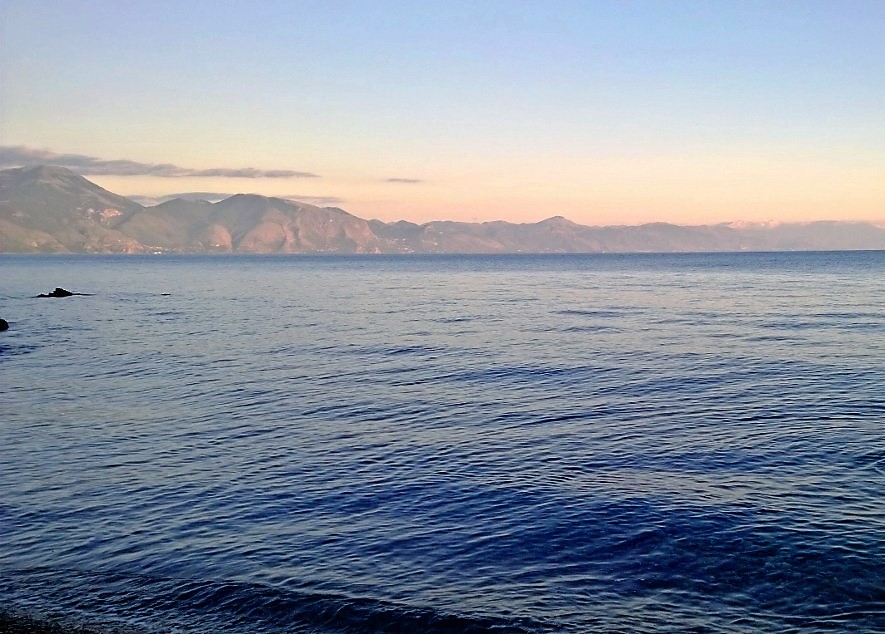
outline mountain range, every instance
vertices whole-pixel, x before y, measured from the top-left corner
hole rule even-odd
[[[558,216],[535,223],[520,224],[501,221],[475,223],[436,221],[422,224],[365,220],[336,207],[321,207],[286,199],[240,193],[216,202],[179,197],[150,207],[108,191],[66,168],[45,165],[0,170],[0,252],[85,253],[520,253],[667,252],[885,249],[885,229],[872,223],[831,221],[800,223],[729,223],[695,226],[654,223],[632,226],[585,227]]]

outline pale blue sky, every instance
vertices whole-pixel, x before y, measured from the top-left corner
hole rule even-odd
[[[435,218],[534,221],[558,213],[587,224],[628,224],[661,220],[686,223],[773,219],[885,219],[885,2],[571,2],[487,1],[431,3],[403,2],[87,2],[5,0],[0,9],[0,144],[101,159],[170,164],[196,169],[251,168],[313,173],[317,178],[239,178],[94,175],[92,180],[123,194],[159,194],[190,190],[337,197],[343,207],[360,216],[422,221]]]

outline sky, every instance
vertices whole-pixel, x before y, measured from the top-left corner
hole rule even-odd
[[[0,168],[47,161],[67,165],[109,190],[126,195],[157,196],[187,192],[258,193],[341,207],[361,217],[419,222],[435,220],[535,222],[557,214],[586,225],[835,220],[885,220],[885,3],[881,0],[658,1],[476,0],[465,2],[290,0],[65,1],[4,0],[0,5]]]

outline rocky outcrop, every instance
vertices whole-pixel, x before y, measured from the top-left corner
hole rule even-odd
[[[36,297],[41,298],[58,298],[69,297],[77,295],[89,295],[85,293],[75,293],[60,287],[56,287],[53,291],[37,295]]]

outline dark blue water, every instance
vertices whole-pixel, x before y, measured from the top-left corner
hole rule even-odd
[[[12,324],[0,341],[0,608],[92,627],[139,632],[885,632],[885,252],[865,253],[442,257],[0,257],[0,315]],[[32,298],[57,286],[94,295],[57,299]]]

